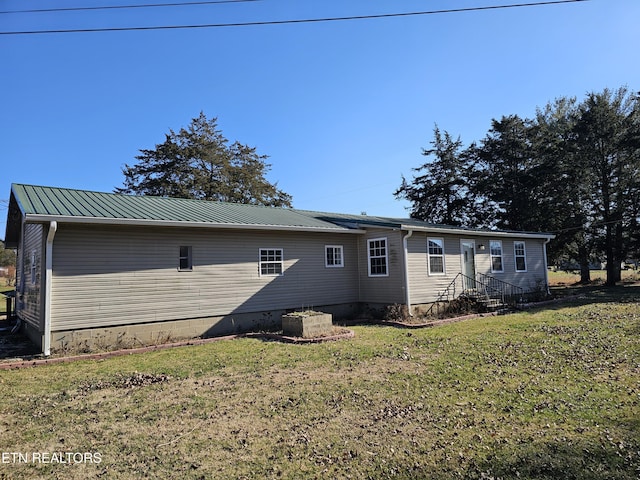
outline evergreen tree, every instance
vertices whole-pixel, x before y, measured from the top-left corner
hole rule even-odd
[[[637,224],[637,198],[640,191],[640,150],[638,146],[638,135],[639,117],[638,98],[630,95],[627,89],[623,87],[615,91],[607,89],[599,93],[590,93],[579,106],[575,130],[575,140],[578,153],[583,159],[588,169],[584,179],[590,189],[594,213],[604,233],[601,237],[602,248],[605,252],[607,264],[607,285],[614,285],[621,277],[620,269],[629,248],[629,241]]]
[[[122,169],[125,178],[123,187],[114,189],[118,193],[148,195],[266,205],[270,206],[291,207],[291,196],[278,189],[276,184],[269,183],[265,177],[271,167],[266,162],[267,156],[257,154],[256,149],[236,142],[230,145],[217,126],[217,118],[207,119],[203,112],[198,117],[193,119],[188,127],[180,129],[177,133],[172,130],[165,136],[165,141],[154,149],[142,149],[140,155],[135,157],[138,162],[133,165],[127,165]]]
[[[412,216],[454,224],[527,231],[546,231],[556,233],[556,240],[550,244],[549,251],[552,261],[564,258],[579,261],[582,281],[589,282],[589,263],[604,254],[607,265],[607,284],[612,285],[620,280],[620,265],[629,256],[637,260],[640,254],[640,94],[633,95],[624,87],[614,91],[607,89],[599,93],[591,93],[579,104],[575,98],[560,98],[538,110],[535,118],[531,120],[512,115],[494,121],[485,138],[462,151],[459,139],[454,142],[448,134],[442,135],[436,127],[432,149],[423,151],[424,155],[432,155],[436,158],[414,170],[425,173],[409,183],[404,178],[395,196],[412,201]]]
[[[472,183],[475,195],[479,198],[484,198],[482,213],[483,224],[509,230],[539,230],[541,215],[538,199],[541,190],[540,179],[542,168],[533,149],[532,140],[534,127],[532,122],[515,115],[504,117],[500,120],[493,120],[491,129],[479,145],[472,145],[465,154],[475,163],[474,176]]]
[[[467,176],[460,151],[462,143],[459,137],[455,141],[448,132],[441,132],[436,124],[434,128],[434,138],[431,142],[432,148],[423,150],[421,154],[429,158],[427,162],[413,170],[421,174],[414,177],[411,184],[402,176],[402,183],[395,193],[396,198],[403,198],[412,202],[411,217],[431,222],[457,226],[469,224],[469,210]]]
[[[588,283],[590,279],[590,266],[595,246],[595,237],[593,227],[595,220],[590,196],[591,192],[585,179],[586,166],[581,156],[577,154],[575,142],[575,125],[577,117],[577,99],[563,97],[549,103],[542,109],[538,109],[535,120],[536,126],[535,144],[534,148],[541,163],[541,180],[545,194],[540,200],[542,208],[546,213],[541,225],[542,230],[556,232],[556,240],[550,244],[548,251],[551,261],[557,264],[575,259],[580,264],[581,283]]]

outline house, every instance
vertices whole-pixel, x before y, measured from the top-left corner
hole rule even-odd
[[[5,243],[18,251],[16,312],[27,335],[48,355],[51,349],[73,342],[126,336],[143,340],[217,335],[277,325],[282,312],[310,307],[344,317],[366,307],[405,303],[410,309],[439,300],[439,295],[458,278],[466,279],[469,287],[487,278],[528,291],[547,283],[546,244],[553,236],[545,233],[508,232],[449,227],[415,220],[315,212],[292,209],[171,198],[141,197],[69,189],[12,184]]]

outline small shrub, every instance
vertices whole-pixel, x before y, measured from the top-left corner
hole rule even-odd
[[[409,317],[407,306],[402,304],[391,304],[384,308],[383,316],[383,320],[388,321],[393,321],[397,322],[406,321]]]
[[[477,304],[472,299],[465,297],[459,297],[452,300],[446,305],[445,314],[448,315],[458,315],[470,313],[473,313],[477,311]]]
[[[546,283],[544,279],[540,278],[535,278],[529,292],[526,293],[526,299],[531,302],[537,302],[542,301],[548,299],[549,296]]]
[[[159,331],[153,335],[150,343],[153,345],[161,345],[171,343],[175,339],[170,331]]]

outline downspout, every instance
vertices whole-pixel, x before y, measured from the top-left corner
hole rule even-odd
[[[57,229],[57,221],[51,221],[49,227],[46,243],[45,258],[46,266],[45,279],[44,323],[43,356],[50,356],[51,334],[51,302],[52,280],[52,264],[53,242]]]
[[[411,302],[410,290],[409,281],[409,273],[408,250],[408,239],[413,235],[413,230],[409,230],[407,234],[403,237],[404,259],[404,265],[405,287],[406,304],[409,316],[413,317]]]
[[[544,270],[545,274],[545,283],[546,287],[547,295],[551,294],[549,285],[548,272],[547,250],[546,246],[550,242],[551,238],[548,238],[544,241],[543,246]]]

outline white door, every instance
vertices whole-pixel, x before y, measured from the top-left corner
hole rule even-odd
[[[462,272],[464,276],[463,280],[464,288],[468,290],[476,288],[475,281],[476,272],[475,265],[475,242],[472,240],[461,240],[461,252]]]

